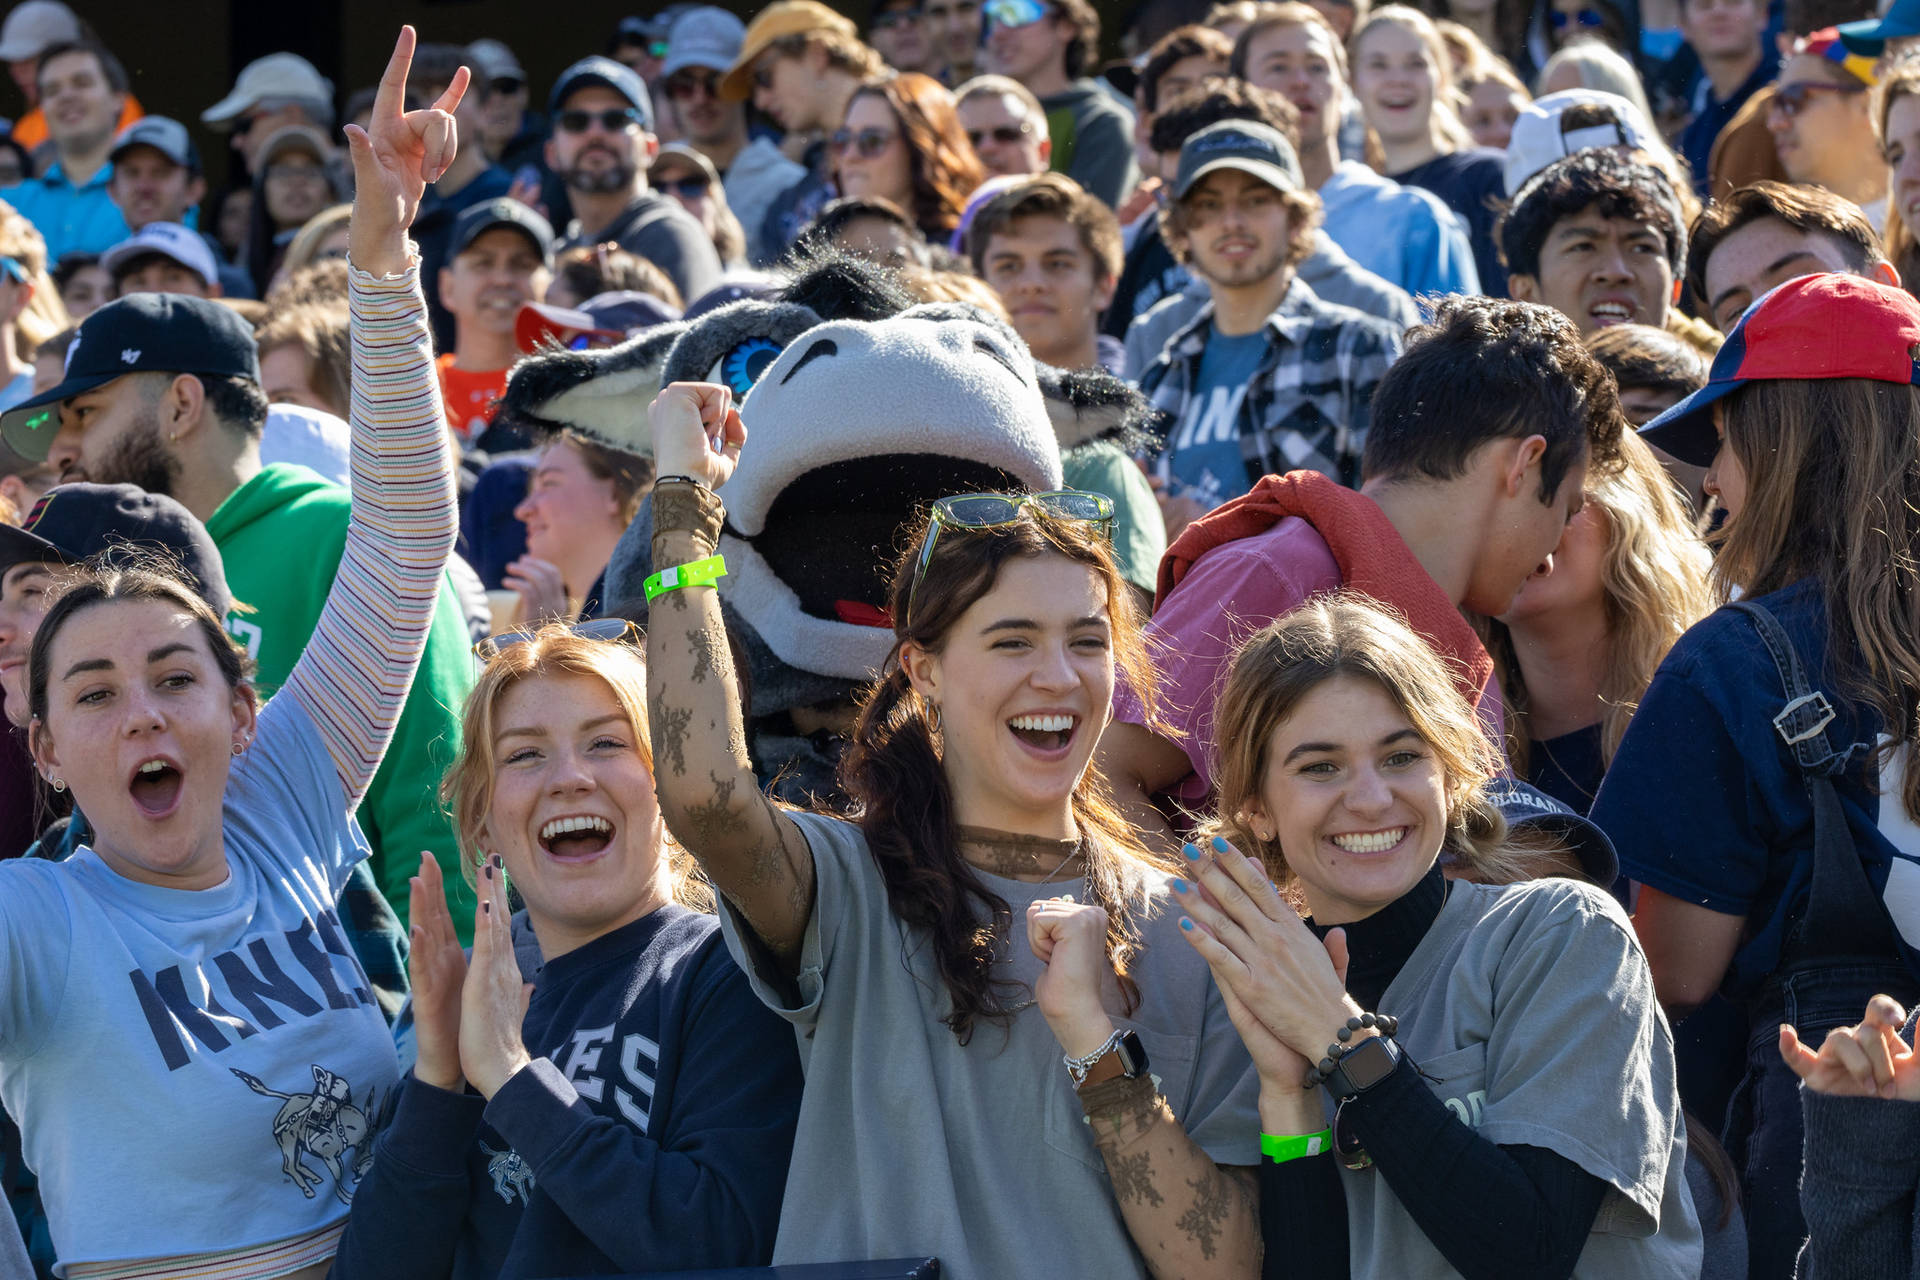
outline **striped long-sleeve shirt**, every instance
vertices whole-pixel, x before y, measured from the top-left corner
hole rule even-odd
[[[358,804],[381,761],[423,650],[439,582],[456,535],[454,495],[445,455],[444,422],[425,304],[415,266],[381,279],[355,268],[351,273],[351,520],[338,573],[312,638],[283,688],[310,713],[336,768],[350,808]]]

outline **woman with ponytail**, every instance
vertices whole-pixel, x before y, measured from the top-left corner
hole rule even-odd
[[[1267,1277],[1301,1280],[1457,1275],[1554,1280],[1576,1277],[1696,1280],[1703,1264],[1699,1221],[1684,1173],[1686,1145],[1669,1032],[1629,919],[1607,892],[1571,878],[1522,880],[1528,855],[1516,847],[1489,789],[1499,758],[1441,659],[1405,622],[1366,597],[1350,593],[1314,599],[1251,638],[1233,660],[1218,695],[1218,815],[1204,849],[1187,846],[1191,880],[1177,883],[1185,936],[1210,963],[1258,1069],[1263,1153],[1260,1190]]]
[[[650,408],[657,464],[652,562],[688,585],[656,590],[648,633],[649,703],[662,814],[717,889],[726,939],[761,999],[796,1027],[807,1079],[774,1262],[799,1263],[932,1255],[955,1280],[1064,1276],[1249,1277],[1257,1272],[1255,1077],[1203,961],[1180,944],[1161,865],[1139,847],[1090,762],[1120,670],[1137,690],[1151,690],[1134,603],[1105,539],[1110,503],[1095,494],[970,495],[939,502],[891,582],[894,653],[862,708],[842,774],[860,809],[854,821],[778,808],[756,791],[710,558],[725,514],[717,494],[746,435],[723,387],[675,383]]]

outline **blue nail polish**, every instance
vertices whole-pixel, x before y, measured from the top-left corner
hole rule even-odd
[[[1211,841],[1216,852],[1225,853],[1229,851],[1229,845],[1225,838],[1220,836],[1215,836]]]
[[[1183,894],[1189,892],[1189,885],[1184,879],[1178,878],[1174,878],[1169,881],[1174,892]]]
[[[1191,932],[1194,928],[1194,922],[1189,918],[1183,917],[1180,922],[1180,927],[1185,931]]]
[[[1198,861],[1200,855],[1200,851],[1195,845],[1190,842],[1183,845],[1183,851],[1186,857],[1190,860]]]

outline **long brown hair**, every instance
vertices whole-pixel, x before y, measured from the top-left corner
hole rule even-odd
[[[1247,814],[1259,799],[1273,733],[1315,689],[1335,678],[1359,679],[1379,687],[1400,709],[1441,766],[1447,796],[1445,845],[1468,878],[1498,885],[1527,878],[1524,852],[1508,843],[1506,822],[1483,788],[1499,771],[1499,761],[1477,718],[1440,659],[1399,614],[1367,596],[1344,591],[1312,599],[1248,639],[1234,655],[1217,699],[1214,738],[1217,815],[1205,830],[1258,855],[1283,888],[1292,877],[1278,839],[1260,840]]]
[[[854,96],[879,96],[886,102],[901,130],[901,138],[908,151],[913,194],[911,215],[921,232],[948,237],[958,225],[968,198],[986,176],[961,126],[951,93],[930,76],[908,71],[861,87]]]
[[[589,676],[603,680],[629,720],[637,753],[651,776],[654,767],[647,710],[645,658],[630,645],[583,637],[564,624],[550,624],[492,655],[464,704],[460,752],[441,780],[439,794],[454,823],[464,877],[474,883],[486,856],[481,842],[491,808],[497,772],[494,755],[495,717],[502,696],[525,679]],[[692,858],[666,835],[663,823],[664,848],[674,901],[691,909],[710,913],[715,909],[711,890]]]
[[[998,941],[1009,936],[1014,923],[1006,901],[993,892],[960,853],[954,802],[933,711],[913,689],[898,660],[900,646],[910,642],[923,651],[938,653],[961,615],[995,586],[1000,568],[1010,560],[1061,556],[1086,567],[1106,585],[1115,669],[1149,708],[1154,705],[1155,682],[1145,650],[1137,607],[1104,539],[1090,523],[1060,520],[1031,510],[1014,524],[941,536],[916,594],[913,581],[927,521],[921,521],[895,567],[889,601],[897,641],[884,676],[866,695],[840,772],[897,917],[930,934],[931,952],[953,1007],[944,1021],[964,1045],[981,1018],[1005,1024],[1013,1014],[997,996],[991,973]],[[1126,966],[1138,942],[1137,915],[1145,900],[1146,872],[1173,870],[1141,848],[1096,766],[1090,764],[1072,793],[1072,811],[1086,849],[1089,898],[1108,914],[1106,949],[1131,1009],[1138,996]]]
[[[1761,596],[1810,578],[1819,582],[1828,620],[1827,665],[1813,680],[1832,679],[1847,700],[1876,712],[1890,740],[1882,752],[1920,745],[1914,702],[1920,687],[1920,583],[1915,582],[1920,546],[1920,388],[1865,379],[1756,380],[1722,401],[1725,442],[1747,478],[1746,500],[1719,533],[1714,576],[1723,595]],[[1908,770],[1900,800],[1909,816],[1920,821],[1920,769]]]
[[[1645,443],[1629,431],[1620,439],[1621,468],[1589,478],[1584,496],[1608,525],[1608,542],[1601,565],[1606,655],[1600,686],[1603,761],[1610,763],[1658,666],[1681,635],[1715,607],[1709,580],[1710,555],[1693,530],[1682,496]],[[1507,717],[1509,761],[1518,773],[1527,774],[1533,738],[1528,719],[1529,700],[1509,627],[1490,618],[1488,647],[1500,672]]]

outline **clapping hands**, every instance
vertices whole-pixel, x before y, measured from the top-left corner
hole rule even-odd
[[[523,981],[514,952],[503,870],[497,855],[489,858],[481,873],[471,962],[462,950],[452,926],[440,870],[430,856],[423,855],[421,871],[411,882],[412,949],[409,962],[417,1051],[414,1075],[423,1083],[455,1092],[468,1083],[488,1099],[531,1059],[522,1042],[521,1029],[533,987]]]

